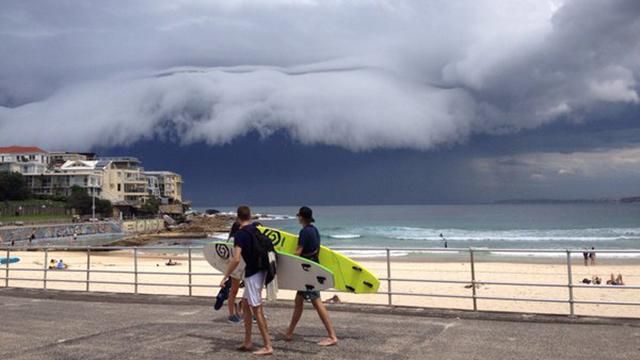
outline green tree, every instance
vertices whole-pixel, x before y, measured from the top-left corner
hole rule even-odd
[[[0,172],[0,201],[23,200],[28,199],[31,195],[24,178],[21,173],[9,172]]]
[[[161,204],[161,200],[154,196],[151,196],[150,198],[146,200],[144,204],[141,207],[139,211],[141,214],[154,215],[158,213],[159,212],[159,208]]]
[[[93,199],[84,188],[77,186],[73,186],[71,189],[71,195],[67,199],[67,207],[76,210],[79,214],[84,215],[92,214],[92,205]],[[96,208],[96,213],[108,216],[112,213],[112,205],[110,201],[96,198],[95,202]]]
[[[112,203],[108,200],[100,199],[96,199],[96,212],[106,217],[110,217],[112,215],[113,211]]]

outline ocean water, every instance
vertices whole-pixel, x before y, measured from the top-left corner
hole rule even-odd
[[[444,244],[440,234],[447,240],[449,248],[528,249],[581,249],[594,247],[598,249],[640,249],[640,204],[606,204],[510,205],[439,205],[411,206],[319,206],[313,207],[316,224],[321,233],[324,245],[332,247],[353,248],[353,252],[358,253],[357,248],[442,248]],[[299,229],[295,215],[298,207],[254,207],[254,213],[269,214],[263,221],[267,225],[296,233]],[[640,256],[640,254],[620,254],[614,256],[625,257]],[[409,252],[398,251],[395,255],[405,255]],[[217,208],[224,211],[234,211],[230,208]],[[523,252],[524,256],[536,255]]]

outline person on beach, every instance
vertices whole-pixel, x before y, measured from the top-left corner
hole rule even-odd
[[[589,251],[589,256],[592,267],[596,265],[596,256],[595,247],[592,247],[590,253]]]
[[[607,285],[612,285],[621,286],[625,285],[621,274],[619,273],[617,277],[616,276],[615,278],[613,273],[611,273],[610,280],[607,281]]]
[[[583,252],[584,264],[584,266],[588,266],[589,256],[589,251],[585,248]]]
[[[254,238],[257,230],[251,222],[251,211],[249,207],[245,206],[240,206],[237,210],[237,217],[239,224],[239,228],[234,237],[234,249],[232,257],[227,270],[223,276],[220,286],[224,287],[231,273],[236,269],[242,258],[245,262],[245,273],[244,282],[245,286],[244,290],[242,306],[243,306],[245,333],[243,344],[237,349],[241,351],[252,351],[253,347],[251,338],[252,334],[252,318],[249,314],[254,313],[258,327],[264,342],[264,347],[252,353],[255,355],[273,355],[273,350],[266,320],[264,315],[262,301],[262,288],[264,287],[267,271],[258,268],[259,256],[254,246]]]
[[[444,247],[445,249],[448,248],[448,243],[446,239],[442,233],[440,233],[440,237],[441,239],[444,243]]]
[[[295,299],[295,306],[290,325],[285,335],[285,340],[290,342],[293,338],[295,329],[302,315],[305,301],[310,301],[316,310],[328,333],[328,337],[317,344],[321,346],[329,346],[336,345],[338,341],[337,336],[324,303],[321,300],[320,291],[297,291]],[[321,242],[319,231],[313,224],[315,222],[312,210],[305,206],[298,211],[297,218],[302,227],[299,236],[296,255],[309,259],[319,263],[319,254]]]

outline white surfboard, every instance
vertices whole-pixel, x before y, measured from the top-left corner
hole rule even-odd
[[[278,288],[290,290],[326,290],[334,287],[334,280],[333,273],[323,266],[310,260],[299,257],[294,255],[277,252],[277,274]],[[221,272],[226,272],[233,250],[233,244],[225,242],[216,242],[205,245],[203,249],[204,257],[211,266]],[[244,276],[245,263],[242,259],[240,264],[230,276],[237,279],[242,279]]]

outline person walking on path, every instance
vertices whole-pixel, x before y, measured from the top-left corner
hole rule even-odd
[[[325,305],[321,300],[320,291],[298,291],[295,298],[295,306],[291,321],[288,330],[284,336],[286,341],[292,341],[295,329],[302,315],[305,301],[310,301],[317,312],[327,331],[328,337],[317,343],[321,346],[329,346],[336,345],[338,341],[337,336]],[[309,259],[319,263],[319,254],[321,242],[319,231],[313,224],[314,220],[312,210],[307,207],[301,207],[298,213],[297,217],[302,227],[299,236],[296,255]]]
[[[245,261],[244,291],[242,304],[243,308],[245,333],[243,344],[237,350],[249,352],[253,350],[252,335],[252,321],[251,312],[255,315],[258,328],[263,339],[264,345],[261,349],[253,352],[254,355],[273,355],[273,350],[271,340],[263,310],[262,299],[262,289],[265,285],[267,271],[259,268],[259,253],[256,248],[254,238],[257,231],[256,227],[251,223],[251,211],[249,207],[245,206],[240,206],[237,210],[237,217],[241,228],[234,234],[234,249],[232,258],[219,286],[224,287],[230,275],[239,265],[241,259]]]

